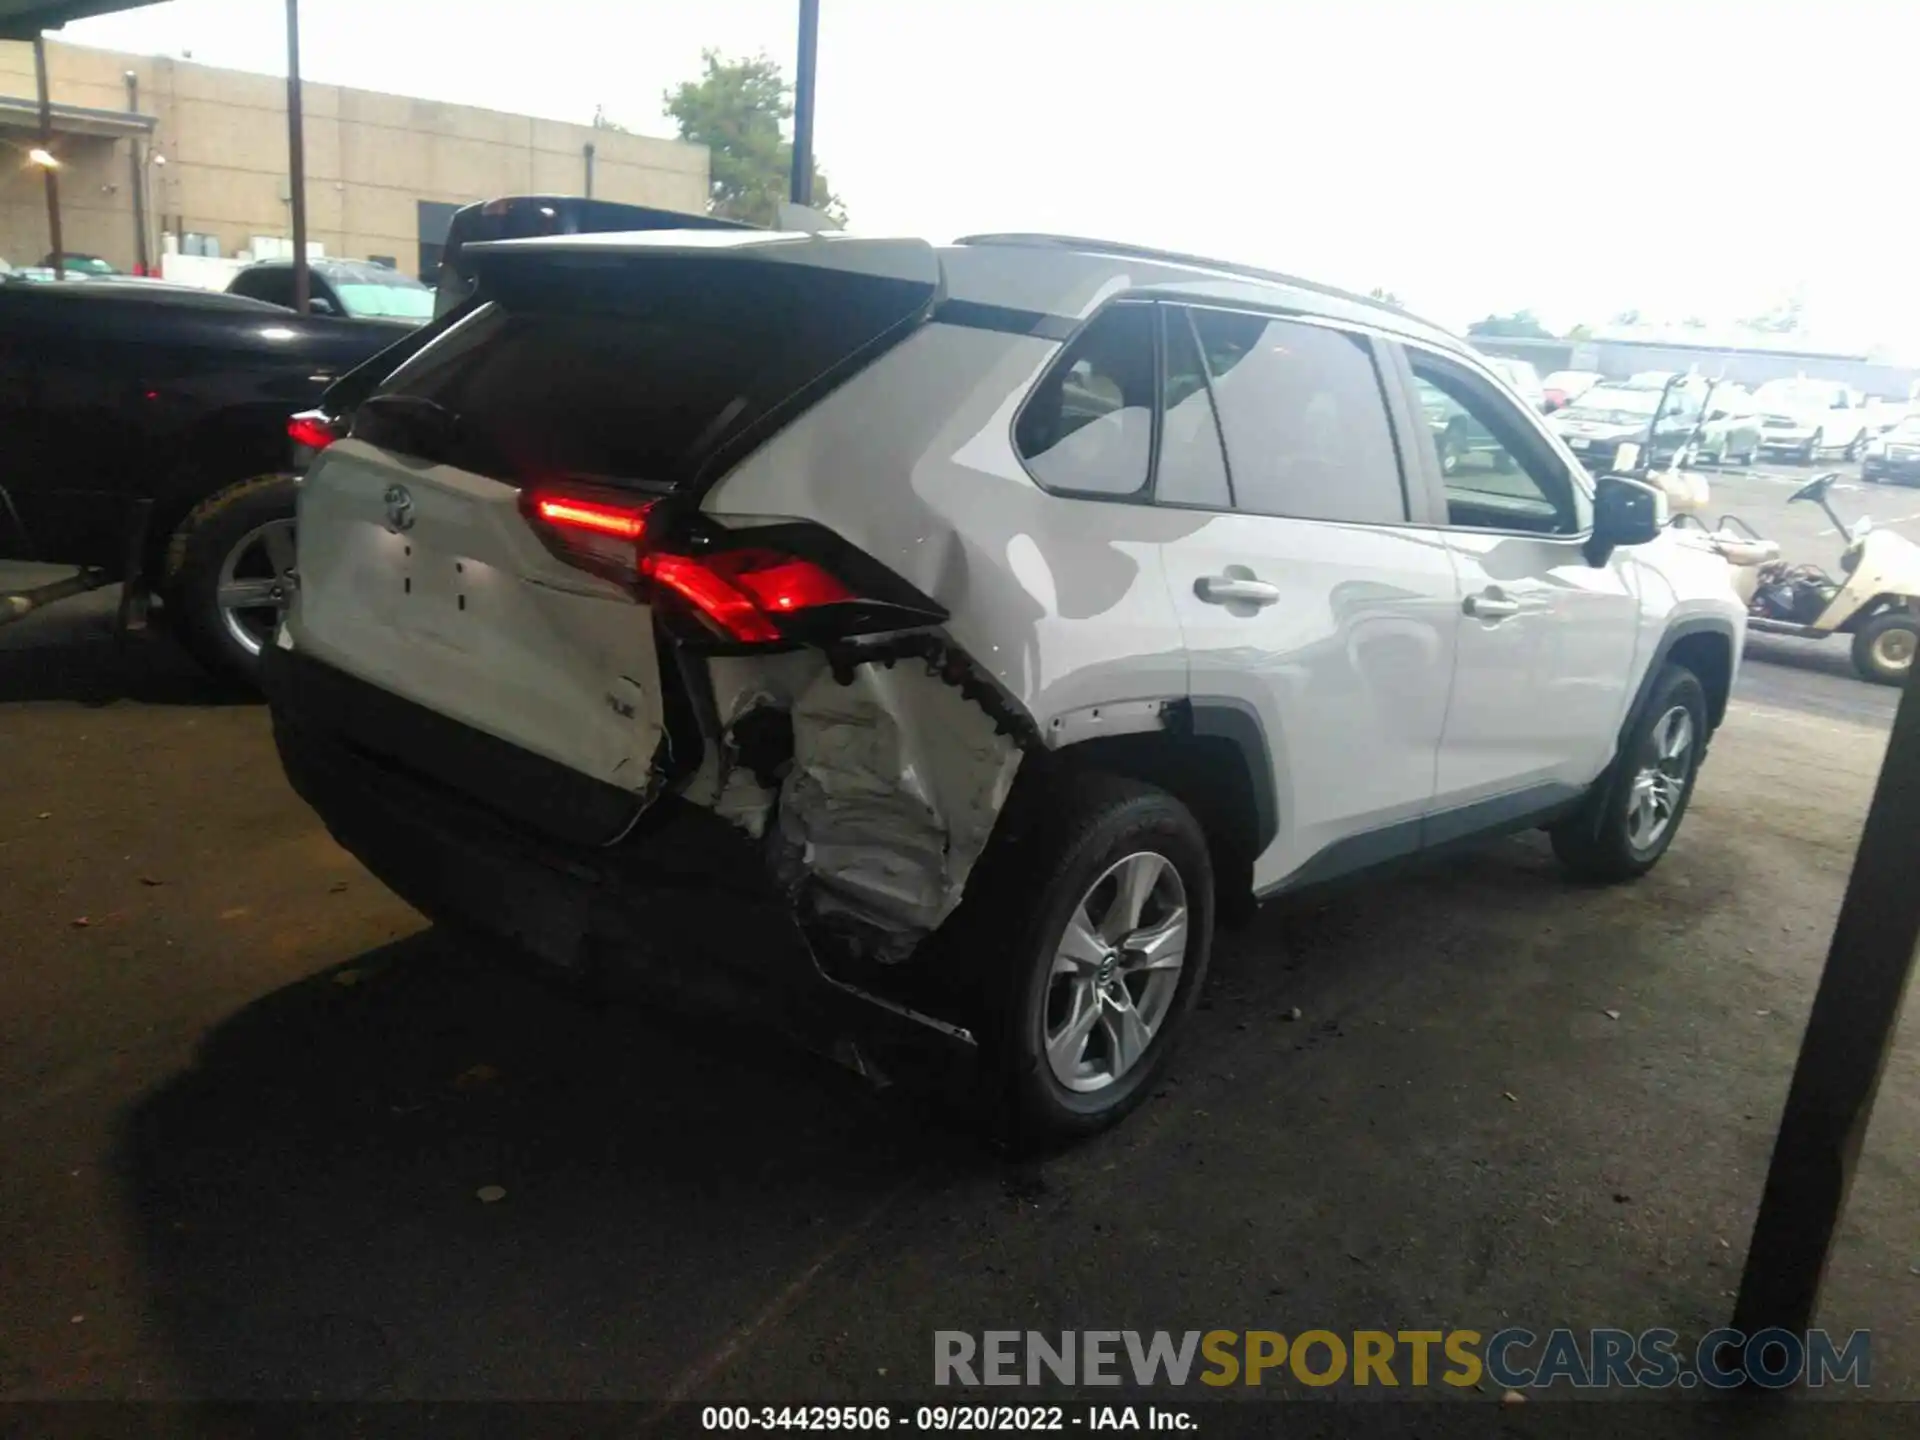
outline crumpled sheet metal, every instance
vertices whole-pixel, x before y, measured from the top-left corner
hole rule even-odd
[[[859,665],[848,686],[822,674],[800,695],[791,712],[796,752],[778,804],[775,872],[801,881],[802,900],[822,915],[840,910],[891,933],[908,945],[943,922],[957,905],[1006,798],[1021,758],[1020,749],[977,706],[915,662]]]

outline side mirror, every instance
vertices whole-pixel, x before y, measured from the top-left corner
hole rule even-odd
[[[323,316],[337,316],[339,312],[330,300],[316,296],[309,296],[309,303],[310,314]]]
[[[1603,475],[1596,481],[1593,527],[1585,552],[1589,563],[1596,566],[1604,564],[1615,548],[1644,544],[1655,539],[1669,521],[1669,509],[1665,494],[1657,486],[1615,475]]]

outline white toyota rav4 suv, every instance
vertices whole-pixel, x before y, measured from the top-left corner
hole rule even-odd
[[[346,847],[425,913],[574,969],[671,967],[698,980],[739,966],[800,977],[834,1025],[856,1012],[969,1051],[997,1116],[1029,1138],[1065,1139],[1108,1124],[1148,1092],[1203,982],[1215,928],[1262,897],[1492,833],[1544,825],[1574,873],[1617,880],[1645,872],[1671,844],[1739,662],[1745,630],[1724,562],[1664,531],[1658,495],[1627,479],[1591,480],[1551,431],[1460,342],[1396,310],[1285,276],[1097,241],[1001,234],[954,243],[752,233],[655,232],[499,242],[469,252],[478,290],[360,398],[301,484],[295,596],[264,669],[288,776]],[[1463,412],[1490,441],[1443,475],[1433,426]]]

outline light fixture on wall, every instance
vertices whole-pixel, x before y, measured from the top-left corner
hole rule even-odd
[[[26,153],[29,163],[45,170],[57,170],[61,168],[61,161],[47,149],[43,147],[33,147]]]

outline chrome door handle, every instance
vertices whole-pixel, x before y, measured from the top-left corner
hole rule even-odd
[[[1519,602],[1506,597],[1496,590],[1489,591],[1467,596],[1463,602],[1464,613],[1473,618],[1496,621],[1518,614],[1521,607]]]
[[[1217,604],[1240,603],[1263,606],[1275,603],[1281,598],[1281,590],[1273,584],[1252,579],[1229,576],[1204,576],[1195,581],[1195,593],[1204,601]]]

